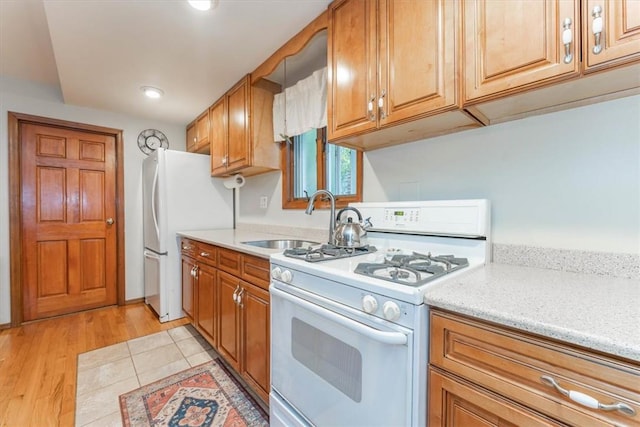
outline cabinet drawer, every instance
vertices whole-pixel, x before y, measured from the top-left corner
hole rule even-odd
[[[218,248],[217,253],[217,265],[219,269],[225,271],[238,277],[240,277],[241,263],[241,254],[235,251],[222,248]]]
[[[214,267],[216,266],[216,253],[218,248],[215,246],[200,242],[198,244],[196,258],[197,256],[198,261],[202,262]]]
[[[431,314],[431,336],[430,363],[445,370],[465,378],[478,385],[560,421],[575,425],[640,425],[640,364],[619,360],[526,334],[474,320],[434,310]],[[586,394],[596,399],[602,404],[625,403],[635,410],[636,416],[626,415],[618,411],[607,411],[588,408],[572,401],[541,380],[542,375],[552,377],[562,388]]]
[[[468,382],[451,376],[434,368],[429,368],[429,375],[430,391],[428,395],[429,402],[428,421],[428,426],[436,427],[453,426],[488,426],[504,427],[527,426],[556,426],[563,425],[527,409],[495,394],[487,391]]]
[[[270,279],[270,264],[268,259],[261,258],[249,255],[242,255],[242,267],[241,278],[266,290],[268,290]]]
[[[196,242],[186,238],[182,238],[180,243],[181,251],[182,254],[187,256],[194,257],[196,256],[197,247],[197,243]]]

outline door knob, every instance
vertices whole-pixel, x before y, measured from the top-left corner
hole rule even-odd
[[[106,221],[107,224],[109,225],[113,225],[114,223],[114,219],[112,218],[108,218]]]

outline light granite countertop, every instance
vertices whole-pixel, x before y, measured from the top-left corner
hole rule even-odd
[[[261,240],[284,239],[308,240],[295,235],[268,233],[253,230],[223,229],[216,230],[181,231],[176,233],[180,236],[242,252],[264,258],[269,258],[271,254],[282,252],[282,249],[272,249],[264,248],[248,245],[242,242]]]
[[[425,303],[433,306],[574,344],[640,362],[640,280],[504,264],[492,263],[485,267],[451,279],[429,289],[425,296]],[[268,249],[247,245],[242,242],[256,240],[279,239],[301,239],[322,242],[325,235],[317,230],[290,230],[285,227],[269,227],[270,233],[263,232],[263,227],[246,226],[240,229],[185,231],[176,234],[189,238],[268,259],[271,254],[282,252],[282,249]]]
[[[428,290],[424,300],[426,304],[585,347],[640,362],[640,284],[638,280],[501,264],[490,264],[485,267],[447,281]]]

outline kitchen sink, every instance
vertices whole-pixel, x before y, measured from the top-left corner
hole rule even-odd
[[[286,249],[302,247],[307,247],[319,244],[318,242],[310,241],[306,240],[286,239],[273,239],[269,240],[264,240],[246,241],[241,243],[252,246],[270,249]]]

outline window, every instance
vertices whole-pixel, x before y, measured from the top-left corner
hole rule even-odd
[[[306,208],[309,196],[319,189],[326,189],[332,192],[336,198],[336,205],[342,207],[349,203],[362,200],[362,152],[345,147],[335,145],[326,142],[326,128],[316,130],[312,130],[292,138],[292,143],[282,143],[283,171],[283,208],[294,209],[302,209]],[[323,203],[316,203],[316,207],[324,207]]]

